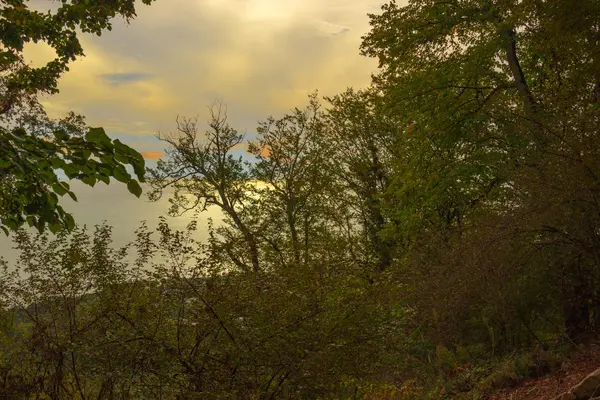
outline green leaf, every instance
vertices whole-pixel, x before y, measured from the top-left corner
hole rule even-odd
[[[146,170],[145,166],[145,162],[143,158],[140,160],[142,161],[138,160],[132,164],[135,173],[141,182],[145,181],[144,180]]]
[[[144,163],[144,159],[142,155],[134,149],[128,146],[128,153],[131,158],[139,163]]]
[[[11,161],[7,159],[0,159],[0,169],[8,169],[13,165],[12,161]]]
[[[60,231],[61,228],[60,224],[54,223],[52,223],[48,225],[49,230],[53,233],[55,234]]]
[[[53,169],[61,169],[64,164],[65,164],[64,160],[63,160],[58,157],[52,157],[51,160],[51,164]]]
[[[62,169],[69,178],[71,178],[75,176],[79,171],[79,168],[75,165],[71,163],[72,164],[65,164],[62,168]]]
[[[67,229],[70,233],[74,228],[75,226],[75,222],[74,219],[71,214],[66,213],[64,217],[64,221]]]
[[[113,171],[113,175],[117,180],[121,182],[126,183],[131,179],[131,177],[128,173],[123,165],[118,165]]]
[[[114,147],[116,152],[119,152],[124,154],[128,154],[132,149],[128,146],[122,143],[119,139],[115,139],[113,142]]]
[[[118,153],[115,153],[114,157],[118,162],[126,164],[130,163],[130,161],[129,157],[120,152],[116,152]]]
[[[87,133],[85,137],[87,141],[97,143],[108,145],[112,144],[111,143],[111,140],[106,134],[103,128],[90,128],[88,133]]]
[[[77,202],[78,200],[74,192],[70,191],[69,191],[66,193],[70,196],[73,201]]]
[[[114,167],[116,165],[114,156],[111,154],[103,154],[105,155],[101,155],[100,158],[101,163]]]
[[[70,139],[70,137],[66,131],[62,129],[60,129],[53,132],[56,139],[57,139],[61,141],[65,141]]]
[[[110,185],[110,181],[109,177],[101,173],[97,175],[97,178],[98,180],[103,182],[108,185],[109,183]]]
[[[58,202],[58,198],[56,194],[51,192],[47,192],[47,199],[50,206],[50,207],[54,208]],[[66,194],[66,191],[65,192]]]
[[[68,191],[65,187],[60,184],[62,183],[55,183],[52,187],[55,193],[61,196],[65,195]]]
[[[92,187],[94,187],[96,182],[96,177],[92,175],[86,175],[81,178],[81,180],[82,182]]]
[[[136,180],[131,179],[127,184],[127,187],[130,193],[134,194],[135,196],[139,198],[140,197],[142,193],[142,189],[139,184]]]

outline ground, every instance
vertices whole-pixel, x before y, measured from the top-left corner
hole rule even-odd
[[[504,389],[496,392],[487,397],[487,400],[549,400],[568,390],[579,382],[590,373],[600,368],[600,346],[593,345],[583,349],[578,352],[569,360],[564,362],[558,370],[548,375],[539,378],[526,380],[521,384],[516,387],[509,389]]]

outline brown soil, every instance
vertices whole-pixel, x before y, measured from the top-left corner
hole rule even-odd
[[[509,389],[504,389],[496,392],[487,397],[488,400],[549,400],[568,390],[579,382],[589,374],[600,367],[600,347],[596,346],[591,346],[582,350],[561,365],[560,369],[546,376],[535,379],[530,379],[525,381],[516,387]]]

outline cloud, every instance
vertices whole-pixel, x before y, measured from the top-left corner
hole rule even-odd
[[[82,43],[87,56],[71,64],[70,70],[59,82],[60,93],[41,100],[51,117],[60,117],[71,110],[86,116],[89,125],[102,126],[110,130],[145,135],[155,133],[157,122],[169,118],[172,114],[176,100],[167,83],[171,79],[168,75],[156,76],[151,69],[135,58],[111,54],[110,45],[89,36],[82,36]],[[139,121],[146,121],[148,125],[140,126]]]
[[[144,152],[140,152],[144,159],[149,159],[154,160],[159,159],[165,155],[165,153],[161,151],[142,151]]]
[[[360,37],[369,30],[367,13],[379,7],[380,0],[240,0],[173,0],[140,7],[137,18],[129,25],[116,20],[112,30],[101,37],[81,36],[86,57],[74,63],[59,85],[61,93],[45,102],[53,113],[63,113],[72,109],[86,116],[89,123],[117,131],[140,135],[149,135],[161,131],[167,132],[175,129],[175,116],[198,116],[201,123],[209,117],[205,107],[216,99],[222,99],[228,106],[231,126],[243,130],[254,130],[257,121],[271,115],[277,116],[306,103],[307,95],[317,88],[324,95],[332,95],[345,90],[347,86],[362,87],[369,84],[371,74],[376,70],[376,61],[359,56]],[[137,121],[146,121],[143,127]]]
[[[99,77],[107,82],[111,86],[119,86],[125,84],[131,83],[148,80],[152,76],[145,73],[110,73],[108,74],[101,74]]]

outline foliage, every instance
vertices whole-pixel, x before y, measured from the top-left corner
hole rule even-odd
[[[0,393],[41,394],[57,399],[67,396],[137,398],[172,398],[176,395],[257,398],[285,396],[297,398],[321,397],[334,390],[343,377],[359,377],[366,371],[378,369],[374,360],[383,355],[374,346],[380,347],[390,331],[398,332],[402,325],[394,326],[390,315],[375,314],[379,301],[378,291],[349,276],[343,279],[336,275],[324,275],[318,280],[307,278],[317,275],[316,266],[274,274],[223,273],[211,270],[209,246],[198,244],[192,238],[194,223],[184,232],[173,231],[163,222],[158,227],[159,237],[154,241],[146,227],[139,228],[137,241],[126,248],[115,250],[110,246],[110,227],[98,226],[92,237],[85,231],[76,229],[72,234],[61,233],[54,241],[45,236],[33,237],[19,230],[16,244],[23,251],[16,272],[5,271],[1,279],[3,312],[14,315],[2,332],[8,345],[2,347],[0,370],[7,376]],[[127,263],[126,252],[137,250],[135,259]]]
[[[369,89],[346,91],[320,102],[315,92],[306,106],[260,121],[248,148],[250,162],[235,154],[246,144],[244,135],[228,124],[225,106],[216,103],[204,133],[194,119],[179,118],[176,132],[159,135],[167,147],[166,154],[149,173],[150,199],[157,200],[172,188],[171,215],[219,208],[224,221],[207,226],[209,239],[203,244],[194,240],[195,221],[184,231],[173,231],[163,218],[154,233],[143,224],[135,241],[119,251],[110,246],[110,228],[100,225],[92,235],[81,229],[58,231],[57,239],[18,232],[15,237],[22,256],[14,272],[6,268],[0,279],[0,395],[60,398],[242,398],[246,399],[365,398],[413,399],[474,398],[554,369],[561,359],[548,350],[595,337],[600,326],[600,151],[600,45],[600,10],[598,1],[502,1],[480,0],[450,1],[412,0],[404,6],[392,1],[371,17],[372,30],[363,38],[362,53],[379,59],[380,69]],[[13,209],[0,202],[0,215],[24,214],[8,227],[16,229],[25,221],[32,193],[55,206],[61,193],[72,195],[53,172],[56,168],[89,184],[112,177],[125,182],[139,196],[139,188],[122,167],[129,162],[140,178],[144,167],[137,153],[106,137],[101,129],[87,129],[75,115],[55,123],[19,115],[20,124],[5,129],[2,151],[15,165],[0,189],[37,187],[26,195],[15,194]],[[39,213],[31,223],[57,229],[60,218],[73,225],[58,205],[55,216]],[[107,24],[115,12],[130,16],[126,3],[116,1],[105,15],[100,3],[91,2]],[[49,142],[29,133],[33,129],[58,134]],[[34,170],[17,169],[22,158]],[[20,186],[9,179],[26,181],[31,186]]]
[[[68,68],[69,63],[84,55],[76,32],[99,34],[111,27],[111,19],[121,15],[128,21],[135,16],[135,4],[133,0],[121,0],[110,2],[96,0],[74,1],[62,1],[55,11],[44,13],[30,9],[25,0],[2,0],[0,15],[0,121],[0,227],[8,235],[8,230],[15,230],[26,222],[42,231],[47,226],[55,233],[61,226],[73,230],[74,220],[59,203],[59,197],[68,194],[72,199],[77,200],[68,184],[57,173],[60,169],[70,179],[77,179],[92,187],[98,179],[108,184],[111,177],[126,184],[130,192],[139,197],[142,189],[124,168],[128,164],[132,166],[139,180],[143,180],[145,166],[142,157],[132,149],[118,141],[109,139],[101,128],[86,128],[81,117],[72,114],[60,121],[50,121],[37,100],[39,94],[54,94],[58,92],[58,79]],[[25,44],[45,42],[56,52],[56,58],[43,66],[33,68],[24,58],[23,53]],[[143,0],[146,5],[152,0]]]
[[[125,168],[126,163],[132,165],[139,179],[143,180],[144,170],[144,161],[141,155],[117,139],[113,141],[107,136],[102,128],[90,128],[84,136],[79,132],[69,132],[57,126],[53,140],[31,136],[22,128],[16,128],[11,131],[2,130],[0,137],[0,185],[2,192],[0,199],[0,227],[8,236],[8,230],[15,230],[26,222],[42,231],[47,227],[56,234],[63,224],[69,230],[74,228],[74,220],[59,203],[59,197],[67,194],[75,201],[77,200],[68,183],[59,177],[55,171],[62,170],[68,179],[77,179],[93,187],[98,180],[108,185],[111,177],[126,184],[130,192],[140,197],[142,189]]]
[[[582,2],[583,31],[574,32],[573,20],[563,12],[567,2],[411,1],[404,7],[393,1],[383,6],[381,14],[371,16],[372,31],[363,38],[362,54],[378,58],[381,68],[373,83],[383,93],[391,113],[403,127],[397,145],[385,215],[390,219],[383,233],[399,243],[409,243],[410,249],[400,267],[404,280],[416,290],[411,297],[420,314],[430,321],[436,340],[452,344],[462,339],[481,341],[488,335],[493,352],[500,346],[513,347],[530,340],[539,342],[543,331],[560,332],[561,319],[568,336],[575,339],[592,330],[597,288],[596,236],[597,226],[595,206],[598,196],[596,149],[598,126],[597,70],[589,69],[599,62],[597,22],[600,18],[597,2]]]

